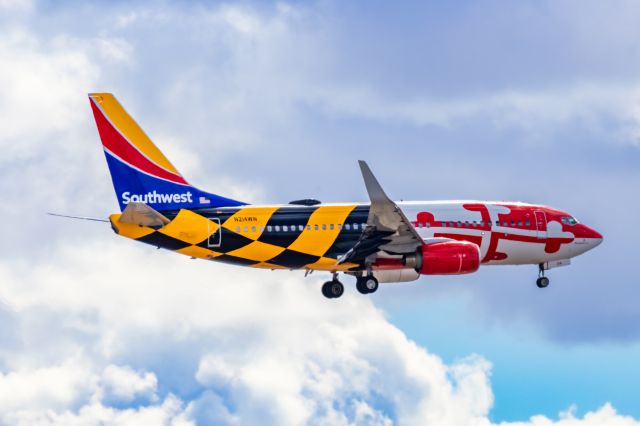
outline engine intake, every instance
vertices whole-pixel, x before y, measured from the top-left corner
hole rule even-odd
[[[415,254],[405,256],[404,260],[404,264],[408,267],[414,268],[417,272],[423,275],[452,275],[472,273],[477,271],[480,265],[480,251],[478,246],[473,243],[462,241],[447,241],[443,242],[422,245]]]

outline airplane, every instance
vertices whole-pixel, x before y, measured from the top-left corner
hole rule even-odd
[[[201,190],[189,184],[126,111],[111,93],[91,93],[89,99],[121,212],[108,216],[111,227],[118,235],[195,258],[265,269],[306,270],[305,276],[314,271],[327,271],[333,278],[322,285],[322,294],[328,298],[338,298],[344,293],[344,285],[338,280],[339,272],[355,277],[357,290],[363,294],[372,294],[383,283],[415,281],[422,275],[454,275],[475,273],[481,265],[536,265],[538,270],[537,287],[544,288],[550,284],[545,272],[549,269],[570,264],[570,259],[591,250],[602,242],[603,236],[593,228],[579,222],[568,212],[545,206],[520,202],[486,201],[422,201],[394,202],[388,197],[366,162],[358,161],[370,203],[323,203],[314,199],[293,200],[289,204],[253,205]]]

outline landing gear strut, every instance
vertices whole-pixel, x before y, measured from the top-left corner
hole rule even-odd
[[[322,293],[325,297],[330,298],[339,298],[344,292],[344,286],[338,279],[338,274],[334,272],[332,280],[324,283],[322,287]]]
[[[536,284],[538,288],[545,288],[549,285],[550,281],[545,275],[545,273],[544,264],[540,263],[539,266],[539,275],[537,281],[536,279]]]
[[[364,276],[357,277],[356,286],[357,290],[362,294],[368,294],[373,293],[377,290],[379,285],[378,281],[372,274]]]

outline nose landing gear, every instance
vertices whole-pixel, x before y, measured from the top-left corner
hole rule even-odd
[[[536,284],[538,288],[545,288],[549,285],[550,281],[545,275],[545,273],[544,264],[540,263],[542,264],[539,264],[539,275],[536,281]]]

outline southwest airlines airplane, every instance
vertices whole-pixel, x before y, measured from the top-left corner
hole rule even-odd
[[[394,202],[386,194],[366,163],[359,163],[371,203],[325,204],[313,199],[297,200],[285,205],[252,205],[200,190],[189,184],[110,93],[89,94],[91,105],[120,207],[122,212],[109,217],[112,228],[119,235],[195,258],[265,269],[302,269],[309,273],[316,270],[331,272],[334,278],[322,285],[322,294],[328,298],[339,298],[345,290],[338,278],[339,272],[355,276],[357,290],[363,294],[376,292],[379,283],[414,281],[421,275],[449,275],[473,273],[482,265],[538,265],[537,287],[544,288],[550,283],[544,272],[551,268],[568,265],[571,259],[599,245],[604,237],[595,230],[579,222],[569,213],[549,207],[518,202],[458,201]]]

